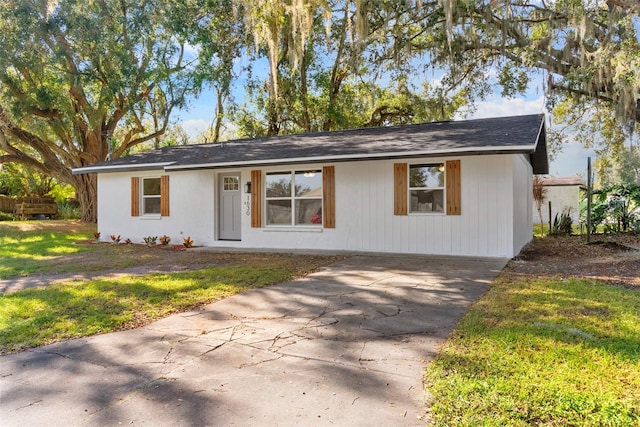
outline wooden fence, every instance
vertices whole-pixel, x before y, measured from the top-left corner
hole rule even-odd
[[[47,197],[30,197],[16,198],[0,195],[0,212],[11,213],[18,215],[23,220],[30,218],[28,217],[43,215],[51,218],[55,218],[58,212],[56,203],[54,199]]]

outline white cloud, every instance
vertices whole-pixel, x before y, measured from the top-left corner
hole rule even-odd
[[[469,114],[459,114],[455,119],[474,119],[507,116],[513,116],[531,114],[548,113],[545,108],[544,101],[544,97],[541,96],[535,99],[517,99],[495,98],[488,101],[484,101],[476,103],[476,112]],[[570,140],[562,146],[561,151],[550,161],[550,175],[559,176],[571,176],[579,174],[586,177],[587,157],[591,156],[595,160],[595,153],[591,150],[585,149],[579,141]]]
[[[466,119],[474,119],[495,117],[510,116],[533,114],[537,114],[545,112],[544,105],[544,96],[536,99],[525,99],[515,98],[511,99],[503,98],[497,98],[493,100],[476,102],[476,111],[465,116]],[[463,118],[462,116],[455,118],[457,119]]]
[[[199,134],[210,126],[210,122],[200,119],[188,119],[190,120],[185,120],[178,123],[192,140],[194,138]]]
[[[184,46],[185,50],[185,54],[189,57],[197,57],[199,54],[201,49],[200,46],[187,43],[186,42]]]

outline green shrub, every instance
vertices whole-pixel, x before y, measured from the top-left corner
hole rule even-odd
[[[77,203],[64,202],[57,204],[58,208],[58,219],[69,220],[76,220],[81,218],[81,211]]]
[[[0,221],[11,221],[16,219],[15,215],[11,213],[1,212],[0,210]]]
[[[551,231],[551,235],[571,235],[573,230],[573,221],[570,215],[570,209],[564,209],[560,216],[556,213],[553,223]]]

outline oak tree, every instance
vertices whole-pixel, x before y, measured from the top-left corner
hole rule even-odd
[[[379,55],[380,60],[396,58],[406,62],[405,58],[419,53],[427,55],[432,65],[446,70],[445,81],[464,87],[482,97],[495,82],[502,88],[502,95],[509,97],[523,93],[534,76],[542,76],[547,102],[555,121],[570,127],[585,144],[603,148],[603,155],[617,155],[624,141],[637,129],[640,118],[640,2],[633,0],[579,0],[575,1],[501,0],[451,0],[398,2],[401,6],[389,7],[387,1],[358,0],[358,7],[363,10],[358,16],[384,14],[391,42]]]
[[[173,109],[185,105],[187,95],[198,92],[199,87],[194,77],[195,59],[187,54],[183,25],[193,9],[190,1],[152,0],[19,0],[0,3],[0,103],[0,163],[11,162],[24,164],[41,173],[73,186],[81,206],[83,221],[96,221],[96,177],[92,174],[73,175],[72,169],[119,157],[135,146],[158,137],[167,129]]]

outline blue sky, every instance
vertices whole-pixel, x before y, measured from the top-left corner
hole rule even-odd
[[[525,98],[508,99],[497,96],[491,98],[486,101],[478,102],[476,112],[468,118],[478,118],[508,116],[513,115],[535,114],[543,112],[548,113],[544,107],[544,95],[531,93]],[[588,150],[579,142],[568,138],[568,142],[563,145],[561,152],[551,159],[550,166],[550,175],[555,176],[568,176],[581,175],[586,178],[587,172],[587,158],[592,157],[592,163],[595,159],[595,154],[593,150]],[[550,116],[547,114],[547,125],[550,126],[549,120]]]
[[[476,102],[476,111],[465,118],[480,118],[532,114],[537,114],[546,111],[544,107],[544,97],[540,89],[541,85],[535,85],[535,81],[531,89],[524,97],[509,99],[495,95],[484,101]],[[557,176],[568,176],[579,175],[586,176],[587,160],[590,155],[595,161],[595,153],[591,150],[587,150],[579,142],[570,140],[556,156],[550,162],[550,175]],[[190,110],[179,112],[177,121],[190,136],[194,137],[210,125],[214,117],[216,100],[214,94],[206,90],[198,99],[192,100]]]

